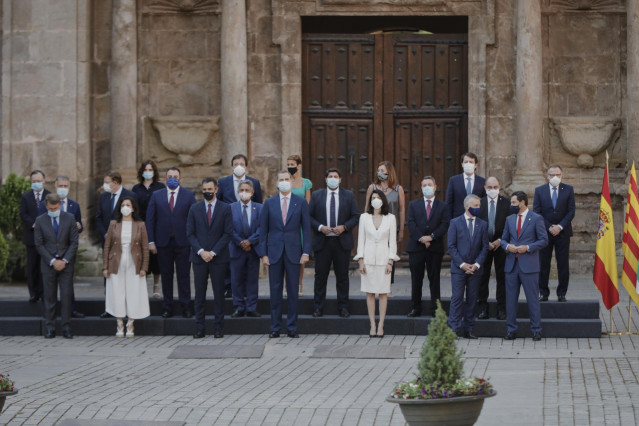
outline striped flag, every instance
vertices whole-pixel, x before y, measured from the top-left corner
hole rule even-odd
[[[609,310],[619,302],[618,281],[615,242],[613,220],[608,180],[608,165],[606,164],[603,181],[599,220],[599,227],[597,236],[596,251],[593,280],[602,295],[602,299],[605,306]]]
[[[639,295],[637,292],[637,274],[639,263],[639,205],[637,179],[634,162],[633,163],[630,175],[630,179],[628,191],[627,207],[626,211],[622,244],[622,249],[624,258],[621,281],[626,290],[635,303],[639,306]]]

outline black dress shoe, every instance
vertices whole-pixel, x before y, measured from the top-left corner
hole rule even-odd
[[[321,311],[317,310],[315,310],[312,315],[314,317],[319,318],[317,317],[322,317],[323,315],[323,313]]]
[[[192,318],[193,315],[189,309],[184,309],[182,313],[183,318]]]
[[[566,297],[564,296],[558,296],[558,301],[561,302],[567,302]]]
[[[488,311],[486,310],[482,310],[479,314],[477,318],[482,320],[487,319],[489,318]]]
[[[539,301],[542,302],[548,301],[548,296],[540,295],[539,297]]]
[[[276,331],[272,331],[269,335],[269,338],[279,338],[280,336],[280,332]]]
[[[253,317],[257,318],[262,316],[261,315],[259,312],[255,311],[248,311],[247,313],[246,311],[246,316],[249,317]]]
[[[63,337],[67,339],[72,339],[73,337],[73,335],[69,327],[65,327],[63,330]]]
[[[161,317],[166,319],[167,318],[171,318],[173,315],[173,313],[169,311],[164,311],[161,316]]]
[[[351,316],[350,315],[349,311],[345,308],[344,308],[340,310],[339,315],[339,316],[343,318],[347,318]]]
[[[288,331],[287,334],[288,337],[291,338],[299,338],[299,334],[295,331]]]
[[[214,338],[223,338],[224,336],[223,331],[218,329],[214,331]]]
[[[505,337],[504,336],[504,340],[515,340],[516,338],[516,334],[514,333],[509,333],[511,332],[507,333]]]
[[[496,318],[499,320],[505,320],[506,318],[506,313],[503,311],[499,311]]]
[[[228,299],[232,298],[232,291],[229,289],[228,289],[225,291],[224,298]]]
[[[421,316],[421,312],[417,311],[414,309],[413,309],[406,315],[409,317],[417,317]]]
[[[535,333],[534,333],[532,338],[534,342],[535,341],[540,341],[541,339],[541,333],[539,332]]]
[[[474,340],[478,339],[478,337],[473,334],[471,333],[473,332],[465,332],[463,337],[467,339]]]
[[[204,338],[205,336],[205,331],[203,330],[197,330],[193,336],[193,338],[197,339]]]
[[[107,312],[106,311],[104,312],[100,315],[100,318],[106,319],[107,318],[112,318],[113,316]]]
[[[33,303],[32,304],[37,302],[39,298],[40,297],[33,296],[35,297],[30,297],[29,299],[29,303]]]
[[[231,315],[232,318],[236,318],[245,316],[245,312],[243,311],[235,310]]]
[[[47,339],[55,338],[56,336],[55,330],[51,329],[47,329],[45,335],[43,336]]]
[[[85,315],[82,313],[78,311],[72,311],[72,317],[75,318],[85,318]]]

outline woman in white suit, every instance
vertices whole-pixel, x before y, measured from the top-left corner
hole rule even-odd
[[[384,322],[387,306],[387,296],[391,289],[391,274],[394,262],[398,261],[396,239],[396,220],[393,214],[389,214],[389,207],[387,199],[381,190],[373,190],[364,214],[360,216],[358,236],[358,243],[357,254],[354,259],[359,261],[359,268],[361,275],[361,291],[366,292],[368,312],[371,326],[369,337],[384,337]],[[375,294],[379,294],[379,323],[376,327],[375,316]]]

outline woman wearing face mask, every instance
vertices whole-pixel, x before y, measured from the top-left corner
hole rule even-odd
[[[159,182],[159,175],[157,165],[151,160],[147,160],[142,163],[138,170],[137,177],[139,183],[134,186],[131,190],[138,196],[139,214],[140,219],[146,221],[146,213],[152,193],[166,187],[163,183]],[[150,253],[148,272],[153,273],[153,292],[152,296],[155,300],[161,298],[159,282],[160,278],[159,266],[157,259],[157,254]]]
[[[116,337],[125,337],[123,318],[127,316],[128,320],[126,326],[126,337],[134,337],[134,320],[150,316],[147,287],[145,278],[149,260],[148,238],[144,222],[139,218],[137,201],[132,197],[126,196],[121,200],[109,227],[105,240],[103,256],[103,275],[107,278],[106,289],[106,311],[117,319],[117,328]]]
[[[389,210],[389,204],[383,192],[377,188],[371,191],[370,201],[367,205],[365,213],[360,216],[358,235],[357,255],[353,258],[359,262],[359,269],[361,276],[361,291],[366,293],[367,306],[370,323],[369,337],[384,337],[384,323],[387,305],[387,297],[390,292],[393,264],[398,260],[396,238],[396,220]],[[375,294],[379,294],[379,322],[376,326],[375,317]]]
[[[310,203],[311,196],[312,182],[308,179],[302,177],[302,158],[298,155],[292,155],[287,158],[287,169],[291,175],[291,191],[292,193],[305,199],[307,203]],[[304,265],[301,264],[299,280],[299,296],[302,296],[304,269]]]

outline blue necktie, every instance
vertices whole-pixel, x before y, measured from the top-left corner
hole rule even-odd
[[[336,221],[336,214],[335,209],[336,205],[335,198],[335,192],[331,192],[330,211],[330,227],[333,228],[337,226]]]
[[[552,204],[554,210],[556,208],[557,200],[557,188],[555,187],[553,187],[552,198]]]
[[[112,214],[115,209],[115,202],[116,194],[112,194],[111,197],[111,212]]]
[[[471,239],[473,235],[473,219],[468,219],[468,229]]]
[[[56,237],[57,240],[59,227],[58,223],[57,218],[53,218],[53,226]]]
[[[489,232],[491,239],[494,235],[494,231],[495,211],[495,201],[491,199],[490,203],[489,214]]]
[[[248,205],[244,204],[243,206],[242,221],[243,232],[245,237],[248,238],[250,235],[250,228],[248,218]]]
[[[465,178],[467,179],[466,190],[467,195],[471,194],[472,190],[471,182],[471,178],[469,177],[470,178]]]

